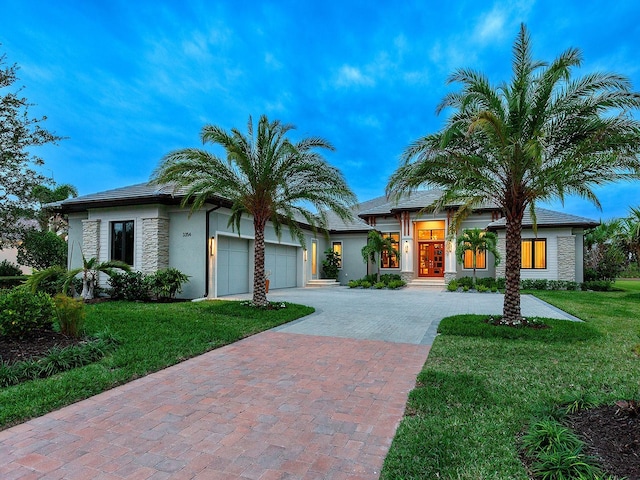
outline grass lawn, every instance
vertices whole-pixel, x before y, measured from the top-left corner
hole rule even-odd
[[[623,281],[615,285],[624,290],[615,292],[545,291],[535,292],[536,296],[584,320],[583,329],[573,324],[564,329],[554,321],[552,330],[535,330],[520,338],[505,338],[487,333],[483,328],[451,327],[452,323],[475,322],[470,316],[451,317],[440,324],[448,333],[437,336],[415,388],[410,394],[406,415],[402,421],[385,462],[381,479],[529,479],[518,457],[517,437],[534,417],[558,404],[586,397],[602,404],[639,397],[640,360],[636,352],[640,353],[640,281]]]
[[[116,351],[96,363],[62,373],[49,378],[31,381],[10,387],[0,389],[0,430],[80,400],[213,349],[312,313],[314,308],[288,303],[286,308],[278,310],[263,310],[242,306],[240,302],[220,301],[204,301],[164,304],[117,302],[106,302],[87,306],[86,331],[91,334],[108,330],[122,342]]]

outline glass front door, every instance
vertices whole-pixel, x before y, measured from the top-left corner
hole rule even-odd
[[[445,251],[444,247],[444,243],[438,242],[419,242],[419,277],[444,277],[444,255]]]

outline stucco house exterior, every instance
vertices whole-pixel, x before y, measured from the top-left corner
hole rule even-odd
[[[253,284],[253,228],[250,216],[242,220],[239,232],[228,226],[230,202],[223,198],[211,198],[203,208],[191,215],[187,208],[180,207],[182,196],[171,187],[140,184],[69,199],[58,203],[55,207],[69,218],[69,268],[81,266],[82,254],[87,258],[96,257],[101,261],[112,259],[123,260],[135,270],[147,273],[173,266],[191,277],[182,294],[184,298],[215,297],[250,292]],[[323,252],[330,248],[340,253],[342,261],[338,281],[343,284],[375,271],[375,266],[364,263],[361,251],[372,228],[391,238],[399,255],[384,255],[380,263],[381,273],[395,273],[411,284],[443,284],[450,280],[471,274],[470,258],[461,265],[456,262],[456,242],[448,233],[456,206],[452,205],[436,212],[425,213],[424,209],[438,199],[442,192],[435,189],[415,192],[395,203],[382,196],[359,204],[355,209],[354,220],[346,223],[330,214],[326,232],[315,233],[303,221],[299,222],[306,233],[304,249],[284,227],[280,240],[269,225],[266,231],[265,269],[270,272],[270,288],[303,287],[322,277]],[[599,223],[589,219],[537,208],[537,233],[533,231],[532,219],[524,218],[522,278],[540,278],[581,282],[583,278],[583,231]],[[476,210],[463,221],[461,229],[478,227],[495,231],[499,238],[498,249],[505,252],[505,223],[498,208],[487,206]],[[479,258],[477,272],[478,277],[504,277],[504,265],[495,266],[489,253],[489,258]]]

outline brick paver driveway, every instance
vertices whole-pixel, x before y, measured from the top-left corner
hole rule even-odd
[[[0,432],[0,479],[192,479],[243,478],[252,479],[376,479],[404,410],[406,399],[425,360],[439,319],[461,310],[498,314],[502,296],[461,294],[413,289],[398,291],[350,291],[341,288],[329,290],[295,289],[271,292],[270,298],[308,304],[316,307],[318,312],[300,321],[237,342],[36,419]],[[523,300],[524,314],[563,317],[558,311],[536,301]]]

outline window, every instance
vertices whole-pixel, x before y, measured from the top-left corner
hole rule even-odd
[[[111,222],[111,260],[119,260],[132,266],[134,259],[134,221],[124,221],[120,222]]]
[[[523,239],[521,245],[521,269],[546,269],[546,239]]]
[[[399,268],[399,263],[398,256],[387,251],[383,251],[381,255],[381,268]],[[399,240],[400,236],[399,232],[397,233],[382,233],[383,239],[390,239],[393,247],[397,251],[399,251]]]
[[[476,269],[486,269],[486,251],[482,250],[476,252]],[[473,252],[470,250],[466,250],[464,253],[464,263],[463,265],[464,269],[473,269]]]
[[[342,242],[336,241],[337,242],[332,242],[332,251],[338,255],[338,262],[337,266],[339,269],[342,268]]]

